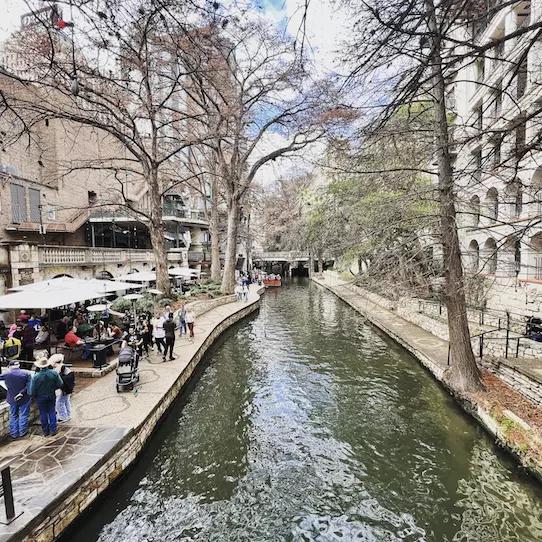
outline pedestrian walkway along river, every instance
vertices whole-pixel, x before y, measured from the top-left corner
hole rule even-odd
[[[330,292],[301,280],[264,294],[260,314],[233,327],[209,353],[202,374],[172,410],[135,468],[63,538],[79,542],[238,541],[412,541],[533,542],[542,540],[542,490],[510,462],[408,353],[375,329]]]

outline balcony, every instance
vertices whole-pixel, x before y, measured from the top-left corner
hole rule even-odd
[[[69,266],[97,266],[105,264],[122,264],[130,262],[135,263],[146,262],[153,265],[155,261],[153,250],[99,248],[85,247],[45,246],[38,247],[39,267]],[[179,261],[183,259],[181,253],[178,252],[168,253],[168,261]]]
[[[205,217],[205,212],[198,210],[188,209],[172,204],[165,203],[163,207],[163,219],[177,221],[184,224],[196,226],[208,226],[208,222]],[[111,222],[115,221],[120,223],[125,222],[137,222],[144,223],[148,220],[142,215],[128,214],[121,209],[119,210],[111,210],[93,213],[90,218],[90,222]],[[150,209],[141,209],[141,212],[150,215]]]

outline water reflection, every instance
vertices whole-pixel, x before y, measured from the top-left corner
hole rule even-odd
[[[504,458],[497,455],[491,441],[469,421],[414,360],[335,297],[313,285],[292,285],[266,296],[259,316],[237,328],[210,357],[209,365],[182,408],[168,418],[141,463],[77,529],[77,541],[282,541],[411,541],[528,542],[542,539],[540,492]]]

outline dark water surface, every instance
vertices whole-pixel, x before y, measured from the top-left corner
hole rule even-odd
[[[65,539],[83,542],[247,541],[393,541],[538,542],[542,540],[542,490],[494,447],[490,439],[466,417],[409,354],[374,329],[340,300],[317,286],[297,281],[277,291],[267,291],[259,315],[233,328],[208,356],[208,365],[185,398],[175,406],[137,466]]]

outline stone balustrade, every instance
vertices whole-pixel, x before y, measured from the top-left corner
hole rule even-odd
[[[41,246],[38,248],[39,254],[39,264],[41,267],[54,266],[79,266],[84,265],[119,264],[129,262],[154,262],[154,254],[152,250],[125,249],[111,248],[73,247],[49,246]],[[172,258],[178,260],[184,258]]]

